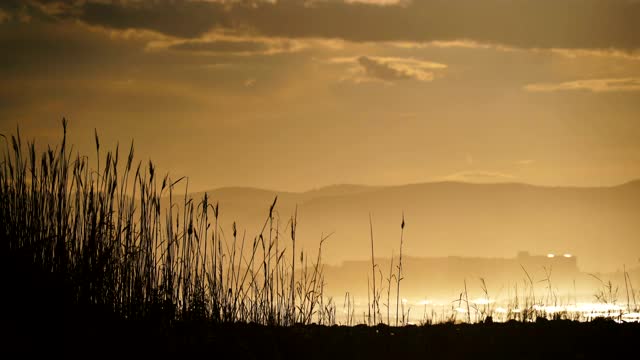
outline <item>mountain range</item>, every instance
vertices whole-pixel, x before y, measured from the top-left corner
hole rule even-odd
[[[511,258],[519,251],[528,251],[534,254],[571,254],[577,257],[579,268],[584,271],[611,271],[640,264],[640,179],[620,185],[609,187],[548,187],[514,183],[485,184],[454,182],[438,182],[390,186],[334,185],[300,193],[238,187],[228,187],[207,191],[210,201],[219,203],[221,228],[230,234],[233,221],[237,223],[238,232],[251,239],[260,232],[274,200],[277,195],[275,211],[285,246],[291,243],[288,222],[297,210],[297,248],[316,253],[322,236],[331,235],[324,243],[322,250],[323,262],[336,265],[349,260],[363,260],[371,257],[370,216],[372,221],[375,257],[398,256],[402,220],[404,214],[404,254],[416,257],[462,256]],[[193,198],[199,199],[204,193],[192,193]]]

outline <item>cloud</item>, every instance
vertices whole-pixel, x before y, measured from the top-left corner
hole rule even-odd
[[[480,182],[484,182],[507,181],[512,180],[516,178],[516,176],[509,174],[497,172],[487,171],[465,171],[448,175],[443,177],[442,180],[451,181],[461,181]]]
[[[223,3],[199,1],[183,1],[179,2],[167,1],[160,1],[102,2],[96,2],[88,1],[81,8],[80,20],[93,24],[118,29],[139,28],[153,30],[168,35],[184,38],[196,38],[217,27],[229,28],[233,25]]]
[[[201,53],[220,53],[244,55],[263,54],[273,54],[285,52],[293,52],[301,49],[304,47],[302,44],[289,40],[250,39],[236,38],[224,38],[220,39],[188,41],[174,42],[166,47],[173,50],[187,51]]]
[[[578,48],[522,48],[492,43],[485,43],[469,40],[442,41],[436,40],[427,42],[405,41],[393,41],[384,43],[389,46],[400,49],[431,49],[435,48],[446,49],[465,49],[488,50],[513,53],[516,52],[529,51],[535,53],[558,55],[562,57],[572,59],[588,57],[595,58],[607,58],[629,60],[636,61],[640,60],[640,49],[634,49],[596,48],[592,49]]]
[[[531,92],[548,92],[567,91],[584,90],[596,93],[611,92],[617,92],[640,91],[640,77],[630,77],[628,78],[590,79],[556,83],[540,83],[525,85],[524,90]]]
[[[351,64],[352,66],[349,70],[350,75],[346,79],[356,82],[377,81],[381,81],[387,83],[392,83],[400,81],[413,80],[425,82],[432,81],[435,76],[434,71],[446,69],[448,65],[410,58],[366,56],[361,56],[359,57],[333,58],[329,60],[329,63],[336,64]]]
[[[640,0],[452,0],[388,1],[380,0],[342,1],[338,0],[320,1],[300,0],[254,1],[87,1],[83,2],[40,0],[51,8],[53,3],[63,3],[67,6],[58,6],[54,15],[58,18],[74,18],[96,25],[119,29],[137,28],[146,29],[181,38],[197,38],[214,29],[270,37],[293,38],[324,38],[363,42],[373,41],[442,42],[459,42],[497,44],[521,48],[606,49],[632,50],[640,47]]]
[[[184,42],[169,46],[172,49],[199,52],[256,52],[262,52],[268,50],[269,48],[267,44],[263,42],[253,41],[240,41],[218,40],[208,41]]]
[[[390,62],[385,62],[364,56],[358,57],[358,62],[364,70],[365,75],[384,81],[389,81],[391,82],[401,80],[408,80],[413,79],[421,81],[431,81],[433,78],[433,72],[428,72],[418,68],[413,68],[409,66],[400,66],[396,63]]]
[[[635,61],[640,60],[640,51],[623,51],[612,49],[597,49],[593,50],[587,49],[551,49],[547,51],[572,59],[580,57],[586,57],[615,58],[627,60],[633,60]]]
[[[503,51],[515,51],[519,49],[511,47],[497,44],[485,43],[481,43],[476,41],[465,39],[467,40],[455,40],[445,41],[435,40],[426,42],[410,41],[395,41],[389,42],[389,45],[397,48],[406,49],[417,49],[436,48],[447,49],[451,48],[474,49],[489,49]]]

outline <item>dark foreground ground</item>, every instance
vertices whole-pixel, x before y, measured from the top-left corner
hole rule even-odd
[[[0,353],[9,352],[15,355],[0,357],[4,359],[27,358],[28,353],[45,354],[36,358],[77,358],[89,359],[104,358],[126,359],[130,358],[149,359],[161,358],[188,359],[190,354],[201,353],[202,358],[241,359],[399,359],[406,360],[427,359],[640,359],[640,324],[618,324],[612,321],[600,320],[587,323],[564,321],[548,321],[533,323],[518,322],[466,325],[447,324],[426,326],[410,326],[398,328],[383,326],[328,327],[318,326],[269,327],[252,324],[218,325],[206,322],[124,321],[93,308],[82,310],[66,301],[58,286],[25,286],[24,273],[11,283],[11,277],[6,278],[7,288],[17,290],[1,293],[2,312],[0,316]],[[45,284],[58,284],[58,282],[45,278]],[[14,271],[6,274],[21,274]]]
[[[135,354],[144,358],[161,357],[184,358],[187,354],[202,353],[208,357],[231,359],[392,359],[583,359],[640,359],[640,324],[618,324],[608,321],[581,323],[566,321],[553,321],[534,323],[522,323],[459,325],[449,324],[425,326],[411,326],[396,328],[384,326],[327,327],[321,326],[267,327],[253,324],[215,325],[203,323],[175,323],[168,327],[156,324],[115,321],[92,321],[84,319],[65,323],[64,329],[48,323],[36,329],[18,325],[3,339],[9,343],[2,347],[3,351],[60,353],[71,357],[100,358],[111,354],[124,358]]]

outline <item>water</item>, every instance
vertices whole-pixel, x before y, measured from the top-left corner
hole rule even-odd
[[[486,320],[489,315],[493,322],[505,322],[510,320],[525,321],[535,321],[539,318],[544,318],[549,320],[558,319],[564,319],[585,322],[600,318],[611,319],[619,323],[632,322],[640,322],[640,310],[632,304],[624,304],[589,302],[578,302],[571,304],[561,304],[547,305],[538,303],[534,305],[516,306],[512,302],[478,298],[469,301],[468,307],[465,299],[457,299],[453,301],[434,301],[426,299],[402,299],[398,318],[400,323],[417,325],[426,324],[435,324],[448,322],[463,323],[478,323]],[[351,305],[342,304],[336,308],[336,324],[343,325],[373,324],[373,315],[369,313],[369,307],[366,299],[355,299]],[[376,317],[376,322],[395,325],[396,321],[396,303],[392,301],[387,313],[387,303],[380,300],[379,313]]]

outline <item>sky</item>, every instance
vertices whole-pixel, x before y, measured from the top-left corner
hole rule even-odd
[[[84,154],[94,150],[94,129],[100,136],[103,148],[126,147],[134,140],[138,160],[153,159],[159,170],[175,177],[188,176],[192,191],[228,186],[247,186],[290,191],[303,191],[332,184],[392,185],[433,181],[518,182],[554,186],[610,186],[640,178],[640,0],[364,0],[110,1],[2,0],[0,8],[0,134],[13,134],[19,125],[21,135],[40,144],[54,144],[62,137],[61,118],[68,118],[70,141]]]

